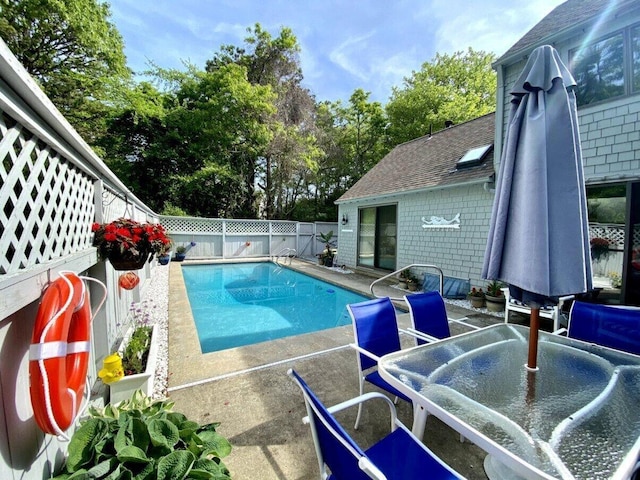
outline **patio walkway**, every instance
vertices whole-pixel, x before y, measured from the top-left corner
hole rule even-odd
[[[169,396],[176,404],[175,409],[193,420],[203,423],[220,422],[219,432],[231,441],[234,451],[224,460],[236,480],[301,479],[318,479],[318,467],[309,427],[300,421],[306,413],[301,393],[285,373],[293,366],[328,406],[358,395],[356,355],[347,345],[353,341],[352,326],[346,326],[320,332],[207,354],[201,353],[183,282],[180,264],[171,263],[169,286]],[[482,465],[486,453],[468,442],[460,443],[458,434],[433,417],[429,417],[425,433],[425,443],[462,474],[471,479],[486,479]],[[388,415],[383,404],[371,403],[365,408],[359,431],[353,431],[356,409],[341,413],[339,418],[364,447],[388,432]],[[360,274],[343,274],[305,262],[294,261],[292,268],[366,294],[373,278]],[[501,319],[447,304],[448,316],[456,318],[467,317],[473,325],[486,326],[497,322]],[[399,418],[410,427],[412,417],[410,405],[400,401],[398,405]],[[391,296],[401,296],[396,288],[382,287],[379,293]],[[408,326],[408,314],[399,317],[400,326]],[[458,334],[466,330],[464,326],[454,326],[451,333]],[[411,338],[404,338],[402,343],[412,344]]]

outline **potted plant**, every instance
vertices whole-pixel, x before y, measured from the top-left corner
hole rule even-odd
[[[472,287],[471,291],[468,293],[467,298],[471,303],[472,307],[477,308],[481,308],[485,306],[485,294],[481,288],[476,289],[476,287]]]
[[[398,287],[402,289],[407,289],[408,287],[407,280],[408,280],[410,276],[410,272],[407,270],[403,270],[399,273],[398,278],[399,280]]]
[[[320,254],[323,259],[323,264],[328,267],[332,267],[334,255],[332,239],[334,235],[331,229],[328,233],[321,233],[318,235],[319,239],[325,243],[324,251]]]
[[[109,260],[115,270],[133,270],[142,268],[146,262],[162,252],[171,241],[161,224],[141,223],[131,219],[121,218],[106,224],[95,223],[91,226],[94,234],[93,246],[97,247],[98,255],[101,260]]]
[[[161,252],[159,253],[157,258],[160,265],[166,265],[170,262],[171,258],[171,254],[172,242],[168,243],[170,244],[165,245]]]
[[[108,405],[103,409],[89,408],[89,418],[85,419],[71,437],[65,463],[53,480],[63,480],[69,478],[119,478],[156,479],[213,478],[222,480],[231,478],[229,471],[222,461],[231,451],[231,445],[228,440],[216,432],[217,423],[202,425],[190,420],[181,413],[172,411],[174,403],[168,400],[153,400],[138,391],[129,399],[116,406]]]
[[[186,257],[187,248],[184,246],[178,246],[176,249],[175,257],[175,261],[180,262],[182,262]]]
[[[504,311],[505,303],[505,297],[502,289],[505,285],[498,281],[494,280],[488,284],[486,294],[485,293],[486,306],[489,311],[497,312]]]
[[[414,291],[418,290],[420,284],[418,280],[414,275],[410,274],[406,280],[407,287],[409,291]]]

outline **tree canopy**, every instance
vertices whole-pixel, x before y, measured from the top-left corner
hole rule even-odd
[[[110,12],[108,4],[92,0],[3,0],[0,4],[0,34],[7,45],[24,67],[39,83],[46,94],[63,114],[90,144],[95,145],[99,134],[104,129],[103,118],[110,105],[120,96],[119,91],[126,86],[130,78],[130,72],[126,66],[123,41],[116,27],[109,22]]]
[[[347,101],[316,101],[311,91],[304,87],[298,40],[291,29],[283,26],[274,36],[259,24],[249,28],[242,45],[222,45],[202,68],[188,63],[180,70],[151,65],[148,79],[134,81],[126,65],[122,38],[111,21],[108,5],[97,0],[0,0],[0,33],[14,53],[64,115],[132,191],[156,211],[212,217],[297,219],[305,221],[337,219],[335,201],[397,144],[443,128],[447,119],[459,123],[495,110],[495,74],[491,69],[492,55],[471,49],[451,55],[438,55],[393,90],[387,106],[370,100],[370,93],[357,88]]]
[[[389,142],[394,145],[407,141],[444,128],[446,121],[461,123],[491,112],[495,110],[496,75],[490,65],[496,57],[492,54],[470,48],[465,52],[459,51],[451,55],[437,53],[433,60],[423,64],[421,70],[404,79],[404,84],[402,88],[395,87],[386,108],[389,120]]]

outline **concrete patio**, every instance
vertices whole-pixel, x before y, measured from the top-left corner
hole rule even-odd
[[[169,396],[176,404],[175,409],[200,423],[220,422],[219,432],[231,441],[234,449],[225,462],[234,478],[239,480],[260,479],[318,479],[318,467],[309,427],[300,421],[306,413],[301,393],[285,372],[290,368],[295,368],[328,406],[358,395],[356,356],[348,346],[353,340],[352,326],[346,326],[300,336],[202,355],[185,291],[180,264],[172,264],[170,273],[169,332]],[[444,460],[469,479],[487,479],[482,466],[486,453],[469,442],[461,442],[458,434],[432,416],[428,418],[424,442]],[[359,430],[353,431],[356,409],[341,413],[338,418],[359,443],[365,447],[389,431],[388,416],[385,405],[370,403],[365,407]],[[303,272],[366,294],[373,278],[356,273],[343,274],[305,262],[294,261],[292,267]],[[452,305],[447,305],[448,315],[453,318],[467,317],[472,325],[487,326],[502,319]],[[398,407],[399,418],[407,425],[411,425],[412,415],[411,406],[400,400]],[[402,296],[399,290],[387,286],[381,288],[379,293],[393,297]],[[469,329],[464,326],[452,325],[452,334],[460,334]],[[408,325],[408,313],[399,316],[400,327]],[[409,336],[402,340],[408,347],[414,343]]]

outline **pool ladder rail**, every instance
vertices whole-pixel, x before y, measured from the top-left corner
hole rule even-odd
[[[286,260],[288,260],[288,264],[291,264],[293,258],[297,257],[297,251],[293,248],[288,247],[279,251],[271,257],[272,261],[279,267],[286,265]]]
[[[374,291],[374,286],[379,283],[392,277],[398,277],[401,272],[413,268],[417,268],[434,269],[438,271],[439,277],[439,291],[442,296],[443,292],[444,282],[444,277],[443,272],[441,268],[435,265],[429,264],[410,264],[395,271],[381,277],[373,281],[370,285],[370,291],[372,296],[379,298],[386,297],[386,295],[381,296],[376,294]],[[404,297],[388,297],[392,300],[400,301],[404,301]]]

